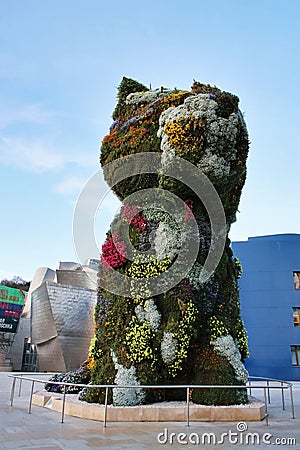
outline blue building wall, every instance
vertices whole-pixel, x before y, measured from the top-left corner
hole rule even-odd
[[[300,345],[300,326],[294,326],[293,315],[293,307],[300,307],[300,290],[294,290],[293,271],[300,272],[300,234],[280,234],[271,236],[251,237],[247,241],[233,242],[232,247],[235,256],[239,258],[243,268],[243,275],[239,281],[242,316],[248,333],[250,356],[246,363],[246,368],[252,376],[264,376],[288,380],[300,380],[300,367],[292,366],[291,345]]]

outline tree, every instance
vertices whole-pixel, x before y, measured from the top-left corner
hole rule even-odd
[[[13,288],[20,289],[24,291],[28,291],[30,286],[30,281],[27,281],[22,278],[19,276],[12,276],[14,277],[10,280],[9,280],[5,278],[1,280],[0,284],[3,286],[5,286]]]

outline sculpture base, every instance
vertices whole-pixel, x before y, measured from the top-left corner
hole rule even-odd
[[[186,402],[162,402],[149,405],[121,407],[109,405],[108,404],[106,422],[186,422],[187,418],[187,409]],[[258,400],[253,397],[249,397],[249,403],[245,405],[221,406],[212,406],[198,405],[191,402],[190,405],[189,418],[190,422],[207,422],[211,421],[220,422],[259,421],[265,418],[265,405],[262,401]],[[104,421],[104,405],[79,401],[76,394],[67,394],[65,404],[65,414],[72,416],[91,420]],[[62,407],[62,394],[51,393],[44,391],[33,394],[32,403],[34,405],[48,408],[61,413]]]

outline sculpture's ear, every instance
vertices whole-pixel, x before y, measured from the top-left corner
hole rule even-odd
[[[205,93],[217,94],[221,93],[221,90],[215,86],[211,86],[208,84],[204,84],[199,82],[195,80],[193,80],[193,84],[191,87],[192,92],[195,94],[207,94]]]
[[[135,92],[147,91],[148,89],[147,87],[140,83],[130,78],[123,77],[121,82],[118,88],[118,101],[120,102],[124,101],[129,94]]]
[[[112,116],[114,120],[120,119],[119,118],[119,116],[122,108],[121,107],[123,106],[127,96],[131,93],[145,91],[149,90],[148,89],[148,88],[142,84],[130,78],[124,77],[123,77],[121,82],[119,86],[118,87],[118,95],[117,93],[118,102]]]

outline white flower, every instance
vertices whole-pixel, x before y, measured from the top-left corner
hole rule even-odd
[[[181,241],[182,237],[179,232],[175,227],[170,227],[166,222],[160,222],[160,223],[155,233],[154,244],[154,248],[156,253],[156,257],[162,261],[166,256],[172,260],[177,255],[182,243]]]
[[[170,213],[164,209],[164,205],[160,203],[152,203],[151,207],[145,208],[144,213],[147,221],[153,221],[158,223],[163,222],[167,224],[170,228],[178,230],[180,229],[180,225],[177,225],[182,222],[182,211],[177,211],[176,209]]]
[[[238,127],[239,117],[239,113],[231,113],[228,119],[221,117],[216,118],[214,121],[207,123],[206,130],[207,128],[206,138],[208,147],[215,150],[219,153],[225,152],[227,157],[231,159],[235,159],[236,153],[235,145]]]
[[[160,97],[162,98],[168,95],[174,91],[165,89],[162,92],[160,88],[155,90],[151,90],[143,92],[135,93],[130,93],[126,98],[125,102],[126,104],[137,105],[143,103],[150,103]]]
[[[246,127],[240,112],[230,114],[229,118],[218,117],[218,103],[207,94],[200,94],[196,95],[192,95],[186,98],[183,104],[163,111],[159,119],[159,128],[157,136],[161,138],[162,162],[164,168],[176,153],[175,149],[170,145],[168,135],[165,130],[166,124],[170,124],[182,118],[189,119],[205,119],[205,128],[206,148],[204,148],[204,159],[207,155],[207,159],[203,161],[203,167],[200,167],[204,173],[212,172],[218,177],[229,175],[230,167],[229,162],[236,158],[236,151],[235,147],[237,132],[239,124]],[[208,170],[209,163],[213,163],[213,168]],[[218,156],[223,156],[218,163],[217,162]],[[210,158],[214,155],[213,159]]]
[[[145,398],[145,393],[142,389],[138,388],[113,388],[113,402],[114,406],[134,406],[142,404]],[[120,364],[118,364],[116,356],[113,351],[111,352],[113,361],[115,365],[117,372],[114,382],[117,385],[138,385],[140,384],[136,377],[136,369],[133,365],[129,368],[125,368]]]
[[[212,175],[217,178],[223,178],[228,176],[230,172],[230,163],[223,158],[214,154],[209,153],[211,152],[206,152],[206,154],[202,157],[200,161],[196,166],[201,169],[204,174],[208,176]]]
[[[162,358],[165,364],[170,365],[172,364],[175,358],[178,343],[177,339],[174,338],[172,332],[164,332],[163,338],[161,344],[161,352]]]
[[[211,99],[209,94],[197,94],[199,95],[192,96],[187,98],[184,103],[186,109],[189,113],[188,115],[193,114],[196,119],[201,118],[205,118],[207,122],[211,122],[217,118],[217,114],[218,104],[215,100]]]
[[[215,340],[211,341],[211,345],[213,345],[216,352],[220,355],[226,357],[233,368],[235,372],[236,378],[243,383],[246,383],[249,375],[242,362],[241,361],[241,355],[235,342],[231,335],[227,334],[229,335],[218,337]]]
[[[137,305],[135,308],[135,313],[137,318],[140,323],[141,323],[145,322],[146,318],[145,320],[145,310],[142,305]]]
[[[139,322],[141,323],[146,322],[148,322],[152,331],[156,332],[158,329],[160,325],[161,320],[161,316],[155,304],[153,299],[149,298],[151,299],[146,300],[145,303],[145,307],[140,306],[142,305],[137,305],[135,308],[135,313]]]
[[[167,168],[170,163],[174,158],[175,154],[175,150],[173,149],[169,143],[168,137],[167,133],[162,136],[161,145],[161,149],[163,149],[163,152],[161,156],[161,163],[162,167],[160,171],[160,174],[164,175],[164,172]]]
[[[155,304],[153,299],[147,299],[145,303],[145,315],[146,321],[150,323],[150,328],[155,332],[157,331],[160,325],[161,320],[161,316]]]

